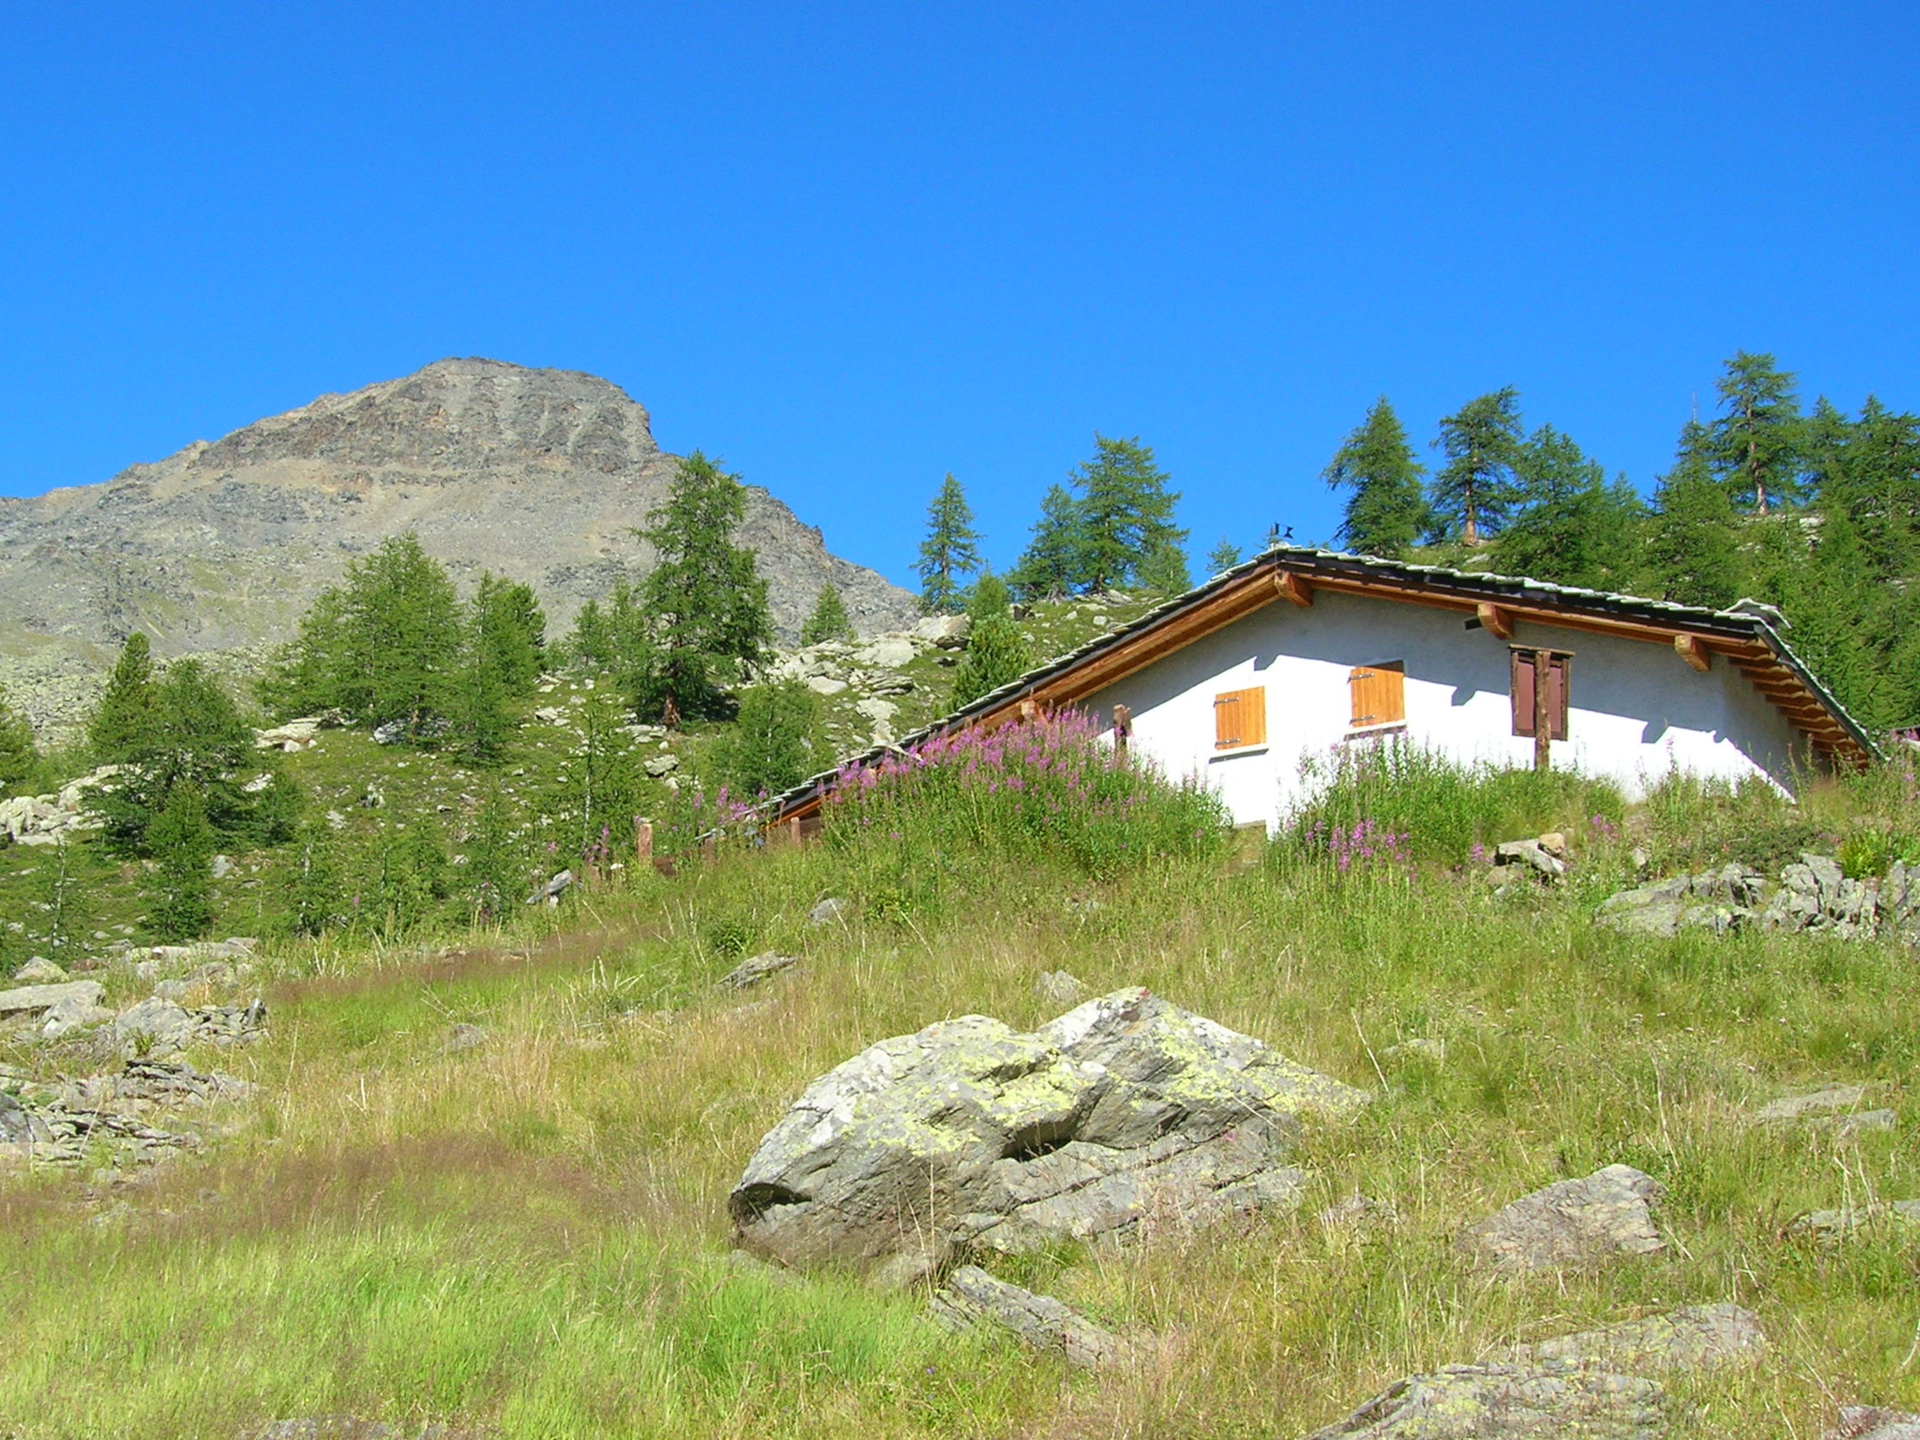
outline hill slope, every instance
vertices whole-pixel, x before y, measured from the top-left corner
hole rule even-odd
[[[656,445],[646,410],[612,383],[583,373],[522,367],[483,359],[448,359],[403,378],[316,401],[153,463],[132,466],[106,483],[0,502],[0,654],[9,660],[0,676],[41,720],[56,677],[90,669],[135,626],[148,630],[163,655],[232,648],[281,640],[321,589],[338,580],[349,558],[408,528],[462,581],[489,569],[535,585],[553,625],[565,625],[585,599],[606,594],[623,565],[642,574],[651,560],[628,533],[664,497],[676,460]],[[790,639],[828,579],[840,589],[858,628],[868,632],[900,623],[913,613],[912,597],[876,573],[830,555],[818,529],[803,525],[781,501],[751,487],[743,537],[759,557],[777,627]]]

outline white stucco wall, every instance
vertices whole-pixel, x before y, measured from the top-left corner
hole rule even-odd
[[[1131,707],[1136,750],[1154,758],[1170,776],[1200,775],[1226,800],[1237,822],[1276,825],[1301,794],[1301,757],[1350,743],[1349,673],[1355,666],[1401,661],[1405,668],[1406,734],[1411,741],[1467,763],[1533,764],[1533,740],[1512,735],[1508,644],[1484,629],[1467,629],[1458,611],[1321,591],[1308,609],[1277,601],[1092,696],[1087,706],[1104,722],[1116,703]],[[1797,733],[1727,661],[1716,658],[1705,674],[1691,669],[1669,646],[1521,622],[1513,642],[1572,652],[1568,739],[1552,743],[1553,764],[1617,780],[1633,799],[1671,767],[1708,777],[1765,776],[1783,787],[1790,783]],[[1268,744],[1257,749],[1216,752],[1213,701],[1220,691],[1264,686]]]

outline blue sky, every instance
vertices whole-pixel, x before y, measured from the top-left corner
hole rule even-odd
[[[1142,437],[1173,475],[1197,556],[1224,534],[1252,549],[1273,520],[1323,539],[1338,519],[1318,472],[1372,400],[1388,394],[1423,447],[1441,414],[1498,385],[1517,385],[1529,424],[1551,423],[1644,487],[1669,458],[1676,430],[1735,349],[1772,350],[1812,394],[1920,410],[1920,10],[1891,5],[596,5],[11,6],[0,51],[0,494],[89,482],[311,399],[468,354],[605,374],[650,408],[663,446],[707,449],[823,527],[832,548],[906,582],[931,494],[948,469],[965,483],[997,564],[1017,555],[1043,490],[1091,452],[1094,432]]]

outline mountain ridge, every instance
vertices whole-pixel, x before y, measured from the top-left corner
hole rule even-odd
[[[35,697],[53,679],[96,672],[131,629],[145,629],[162,655],[255,648],[285,639],[318,592],[341,577],[350,558],[410,529],[464,586],[486,569],[534,585],[556,632],[588,601],[651,569],[651,551],[631,533],[665,497],[677,460],[654,441],[648,411],[617,385],[587,372],[530,368],[478,357],[439,360],[412,374],[316,399],[154,461],[132,464],[104,482],[0,501],[0,678],[38,723],[53,719]],[[838,586],[857,627],[866,633],[899,625],[914,613],[913,597],[875,572],[830,554],[818,527],[806,525],[766,488],[750,484],[740,539],[756,553],[779,635],[790,641],[827,580]]]

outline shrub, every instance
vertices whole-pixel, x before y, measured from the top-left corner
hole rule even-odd
[[[1096,721],[1075,711],[1053,717],[1010,723],[991,731],[970,728],[943,735],[873,765],[845,767],[826,805],[826,835],[841,846],[901,844],[931,852],[970,850],[1028,862],[1060,862],[1088,876],[1108,876],[1153,857],[1197,855],[1224,848],[1228,831],[1226,810],[1216,796],[1196,781],[1171,782],[1137,759],[1125,765],[1100,740]]]

